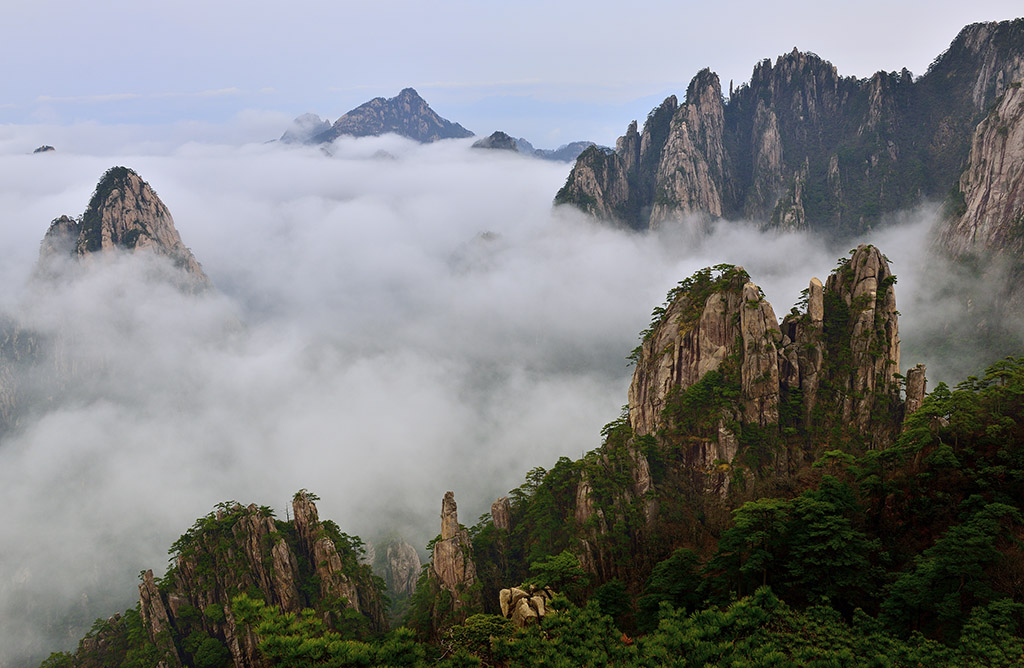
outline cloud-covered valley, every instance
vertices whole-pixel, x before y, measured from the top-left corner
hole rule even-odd
[[[421,548],[437,531],[441,496],[454,489],[467,525],[495,498],[521,483],[525,471],[598,447],[601,427],[621,412],[631,371],[624,359],[668,290],[698,268],[723,262],[743,264],[782,317],[813,275],[823,278],[855,242],[874,242],[894,261],[906,367],[922,360],[946,381],[986,359],[950,362],[929,345],[963,315],[965,280],[927,252],[936,210],[909,212],[876,235],[834,247],[808,234],[760,232],[748,223],[720,222],[707,230],[685,223],[659,234],[639,235],[597,225],[576,212],[550,207],[569,167],[498,152],[472,150],[461,140],[421,146],[395,137],[338,141],[329,156],[315,148],[253,143],[238,147],[188,143],[148,151],[130,136],[123,152],[82,151],[32,155],[14,152],[9,126],[0,137],[0,243],[4,249],[0,310],[25,328],[59,342],[57,357],[40,363],[38,400],[0,444],[0,501],[6,513],[0,550],[0,666],[72,646],[94,619],[131,606],[139,569],[163,570],[168,545],[194,521],[224,499],[271,505],[282,517],[291,494],[304,487],[320,495],[320,514],[367,539],[392,530]],[[41,239],[51,218],[81,213],[100,174],[115,163],[132,167],[157,190],[216,289],[200,295],[185,295],[165,281],[169,268],[147,255],[102,257],[67,268],[58,281],[42,284],[31,281]],[[60,368],[60,393],[50,398],[45,375]]]

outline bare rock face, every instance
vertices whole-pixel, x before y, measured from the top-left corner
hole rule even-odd
[[[366,616],[372,629],[382,631],[387,628],[383,603],[377,590],[358,581],[348,574],[356,570],[369,570],[368,566],[360,564],[358,555],[341,551],[318,517],[318,511],[309,494],[303,490],[294,496],[292,506],[295,525],[299,538],[300,548],[314,566],[316,576],[320,584],[320,597],[329,600],[344,600],[347,607]]]
[[[85,212],[79,221],[63,216],[53,221],[41,244],[40,261],[44,265],[50,258],[67,253],[83,258],[93,253],[117,249],[133,251],[144,250],[168,257],[185,272],[196,287],[208,287],[209,281],[191,252],[182,242],[169,211],[150,186],[133,170],[123,167],[113,167],[104,174],[97,186]]]
[[[720,82],[716,75],[705,69],[694,78],[687,91],[687,103],[678,108],[672,118],[668,137],[662,149],[655,177],[655,195],[650,217],[650,226],[655,229],[664,221],[679,215],[697,214],[703,216],[720,217],[723,211],[722,194],[724,151],[722,144],[724,121]]]
[[[915,367],[908,370],[906,377],[906,393],[905,414],[910,415],[921,407],[926,393],[926,365],[918,363]]]
[[[727,359],[739,353],[740,361],[737,371],[743,390],[744,418],[759,424],[776,422],[778,413],[778,372],[776,364],[776,345],[782,337],[772,309],[741,267],[728,267],[715,278],[708,269],[697,282],[680,292],[664,311],[659,322],[643,342],[629,392],[629,420],[635,435],[653,434],[665,426],[664,413],[668,396],[673,389],[690,387],[711,371],[717,371]],[[736,350],[738,341],[742,350]]]
[[[388,591],[399,596],[410,595],[414,592],[416,583],[421,567],[420,557],[415,548],[403,540],[390,542],[385,549],[385,580],[388,587]]]
[[[779,326],[773,309],[742,268],[725,265],[700,271],[671,291],[665,306],[655,310],[655,319],[633,356],[636,366],[629,392],[629,421],[634,436],[653,435],[660,447],[680,450],[673,456],[689,471],[698,490],[727,495],[739,457],[745,448],[758,448],[741,460],[743,466],[770,466],[783,473],[813,459],[814,435],[837,428],[854,447],[883,447],[897,438],[905,411],[919,407],[924,391],[922,366],[909,374],[906,408],[901,397],[899,338],[894,283],[887,261],[878,249],[866,245],[858,247],[830,276],[825,285],[815,277],[808,286],[806,311],[793,310]],[[585,477],[577,490],[576,520],[579,525],[597,515]],[[638,498],[645,496],[646,460],[630,465]],[[591,571],[601,556],[583,544],[581,559]],[[787,435],[805,433],[803,442],[787,445]]]
[[[508,497],[501,497],[491,504],[491,510],[492,524],[496,529],[507,532],[511,531],[511,506]]]
[[[886,411],[899,402],[899,382],[897,378],[900,368],[898,324],[895,295],[895,279],[882,253],[874,246],[860,245],[849,260],[829,277],[824,289],[825,295],[831,297],[826,304],[826,337],[830,336],[843,342],[838,349],[829,351],[833,365],[831,377],[840,396],[843,420],[856,426],[861,432],[866,433],[876,411]]]
[[[147,570],[143,575],[143,580],[139,585],[140,614],[149,634],[161,651],[165,652],[177,666],[181,666],[181,659],[173,643],[165,631],[170,628],[171,620],[162,596],[156,586],[152,570]]]
[[[584,151],[578,158],[573,169],[574,176],[556,195],[556,203],[570,202],[590,215],[607,220],[628,223],[629,219],[628,210],[631,203],[631,195],[628,175],[629,169],[623,162],[634,159],[633,152],[627,151],[621,156],[617,153],[608,154],[599,147],[593,146]],[[639,153],[639,143],[638,138],[634,144],[637,160]],[[631,127],[635,136],[635,123]],[[623,138],[618,143],[622,144]]]
[[[523,588],[511,588],[499,590],[499,604],[502,616],[512,621],[517,628],[522,628],[537,623],[546,616],[555,613],[547,605],[550,600],[554,598],[554,592],[549,588],[539,588],[531,585]]]
[[[434,545],[431,573],[442,590],[449,592],[452,597],[453,612],[457,612],[471,605],[475,600],[469,589],[477,582],[476,569],[472,554],[472,545],[467,531],[459,526],[456,505],[453,492],[447,491],[442,502],[441,521],[441,538]]]
[[[824,358],[824,303],[823,286],[820,280],[814,276],[810,282],[808,289],[808,304],[806,314],[794,313],[787,315],[782,324],[783,340],[780,355],[780,383],[791,391],[800,390],[803,404],[802,416],[805,424],[810,424],[813,411],[816,404]]]
[[[1010,256],[1019,256],[1024,249],[1024,84],[1019,80],[1007,86],[995,108],[977,127],[973,137],[968,164],[959,182],[959,190],[963,196],[961,208],[941,232],[941,242],[952,254],[958,256],[974,252],[1005,253]]]
[[[1024,78],[1024,19],[967,26],[922,77],[916,78],[908,71],[880,72],[867,79],[840,76],[835,66],[814,54],[795,50],[755,65],[748,84],[730,90],[729,100],[723,100],[717,76],[706,70],[698,73],[688,87],[685,104],[677,105],[673,96],[652,111],[638,136],[635,121],[618,142],[613,156],[591,154],[577,164],[554,200],[638,230],[652,229],[677,216],[744,218],[775,227],[811,229],[833,235],[870,230],[887,213],[909,208],[927,199],[942,199],[961,176],[977,126],[1001,95],[1003,108],[992,128],[1012,143],[1013,87]],[[977,211],[962,223],[984,237],[989,200],[980,193],[992,191],[988,183],[1011,183],[1012,152],[1005,152],[990,138],[984,154],[1000,158],[995,165],[978,155],[969,188],[978,188]],[[1008,220],[1000,206],[1011,201],[1001,196],[992,201],[994,216]]]

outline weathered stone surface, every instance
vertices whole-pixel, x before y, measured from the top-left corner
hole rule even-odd
[[[716,75],[705,70],[697,74],[687,91],[686,102],[676,108],[674,96],[652,111],[637,142],[635,121],[617,143],[615,155],[578,162],[555,201],[574,205],[588,212],[640,230],[657,227],[667,220],[684,215],[752,219],[766,226],[817,229],[830,234],[868,231],[888,213],[909,208],[926,199],[942,199],[961,175],[976,127],[996,100],[1011,106],[1012,86],[1024,78],[1024,18],[998,23],[975,24],[965,28],[922,77],[915,79],[909,71],[880,72],[867,79],[840,76],[832,64],[811,53],[795,50],[755,65],[749,84],[730,90],[729,100],[723,102]],[[978,171],[992,171],[989,181],[1009,183],[1010,155],[995,164],[972,159]],[[970,188],[980,188],[977,202],[982,213],[989,207],[979,193],[992,191],[978,173],[971,177]],[[973,214],[961,224],[985,237],[984,212],[981,219]],[[1006,219],[995,201],[992,215]],[[1010,132],[1002,119],[993,129]],[[999,118],[1012,116],[1008,106]]]
[[[926,393],[926,366],[920,363],[908,370],[906,376],[906,390],[905,415],[910,415],[921,407]]]
[[[158,648],[172,657],[176,665],[181,665],[181,660],[168,634],[162,632],[170,628],[171,621],[162,597],[156,586],[152,570],[145,570],[142,581],[139,585],[140,614],[151,639],[157,644]]]
[[[113,167],[103,175],[81,219],[76,221],[64,215],[52,222],[41,244],[40,255],[41,272],[46,273],[46,264],[53,258],[70,253],[79,257],[86,257],[93,253],[116,249],[133,251],[144,250],[170,258],[174,264],[183,270],[195,287],[207,287],[210,282],[191,252],[182,242],[169,211],[150,186],[133,170],[123,167]]]
[[[1024,84],[1019,80],[1007,87],[995,108],[977,127],[973,138],[968,164],[958,184],[963,196],[962,211],[946,225],[941,234],[941,243],[956,256],[974,252],[1001,253],[1017,258],[1024,249]]]
[[[733,268],[720,287],[704,299],[703,304],[694,304],[692,295],[682,294],[667,307],[660,323],[644,341],[629,390],[629,418],[634,434],[653,434],[664,426],[663,412],[669,392],[676,387],[684,389],[691,386],[710,371],[717,370],[729,355],[739,352],[745,419],[762,424],[778,421],[778,375],[776,350],[781,334],[772,309],[753,284],[747,285],[747,275],[741,268]],[[742,342],[742,351],[735,351],[737,340]]]
[[[511,506],[508,497],[501,497],[491,504],[491,511],[492,523],[495,529],[507,532],[511,530]]]
[[[849,340],[849,364],[833,371],[832,377],[841,392],[842,419],[866,434],[874,411],[886,409],[899,401],[899,385],[896,376],[900,369],[900,356],[898,326],[894,284],[895,280],[882,253],[874,246],[860,245],[855,251],[848,262],[834,272],[827,280],[824,290],[842,300],[848,313],[846,331],[842,335]]]
[[[470,589],[477,581],[476,569],[472,553],[472,545],[467,531],[459,526],[456,505],[453,492],[447,491],[442,502],[441,525],[441,539],[434,544],[433,557],[430,569],[432,575],[440,588],[452,594],[453,609],[457,611],[471,605]]]
[[[555,596],[550,588],[537,588],[532,585],[524,588],[512,588],[499,590],[499,604],[502,616],[512,621],[517,627],[521,628],[535,623],[541,618],[554,613],[548,609],[547,603]]]
[[[390,542],[386,547],[385,554],[386,565],[385,574],[385,580],[388,586],[388,591],[398,595],[410,595],[414,592],[416,583],[421,567],[421,561],[415,548],[404,540]]]
[[[678,108],[672,118],[667,140],[662,148],[654,182],[655,195],[650,216],[650,227],[654,229],[670,218],[691,214],[718,217],[722,215],[722,189],[724,151],[722,146],[723,108],[719,78],[708,70],[702,70],[692,81],[687,92],[687,103]]]
[[[375,629],[384,630],[386,626],[383,603],[375,589],[360,585],[345,573],[353,564],[346,564],[333,540],[325,532],[318,518],[317,509],[307,492],[301,490],[293,499],[293,515],[302,550],[309,556],[320,584],[321,597],[328,599],[344,599],[348,607],[365,615]]]

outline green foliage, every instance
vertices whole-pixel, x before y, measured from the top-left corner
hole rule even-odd
[[[422,666],[427,653],[425,647],[416,642],[412,630],[400,629],[373,643],[344,639],[336,632],[329,630],[314,610],[306,609],[299,613],[282,613],[275,607],[250,599],[244,594],[232,599],[232,611],[239,623],[247,626],[257,635],[257,649],[270,666],[325,666],[341,668],[347,666]]]
[[[447,642],[443,643],[450,651],[467,653],[479,659],[482,665],[489,666],[496,664],[495,645],[501,640],[511,638],[515,632],[514,627],[511,621],[500,616],[484,614],[478,614],[468,617],[464,623],[451,628],[448,633]]]
[[[690,549],[679,548],[669,557],[656,565],[647,581],[642,594],[637,601],[637,627],[644,632],[651,632],[657,627],[659,611],[663,604],[688,612],[695,610],[702,601],[700,591],[703,581],[700,572],[700,561],[698,555]]]
[[[951,527],[935,544],[914,560],[913,568],[903,573],[892,586],[889,596],[882,605],[883,619],[899,628],[929,632],[948,639],[959,634],[960,625],[968,612],[976,606],[986,604],[1001,597],[991,586],[991,567],[996,565],[1005,557],[996,546],[1001,539],[1017,542],[1013,537],[1014,532],[1024,521],[1019,510],[1004,504],[990,504],[978,511],[964,524]]]
[[[582,568],[578,558],[564,549],[561,553],[530,563],[530,570],[534,575],[525,583],[542,589],[548,587],[573,599],[581,595],[588,582],[588,575]]]
[[[51,653],[48,658],[41,663],[39,668],[72,668],[74,665],[74,655],[67,652],[57,652],[55,653]]]

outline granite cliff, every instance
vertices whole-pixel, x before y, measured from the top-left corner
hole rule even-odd
[[[796,50],[756,65],[748,83],[731,90],[725,100],[718,76],[706,69],[694,76],[681,105],[673,95],[650,113],[640,132],[634,121],[611,153],[592,148],[582,153],[555,201],[635,229],[650,229],[682,216],[748,218],[773,227],[813,229],[831,235],[848,235],[872,228],[884,214],[913,206],[926,199],[943,200],[958,182],[973,192],[986,186],[980,174],[968,175],[992,162],[979,154],[965,171],[969,155],[998,142],[974,137],[976,125],[988,116],[993,104],[1004,105],[990,129],[1011,144],[1015,83],[1024,78],[1024,20],[968,25],[923,76],[916,79],[906,69],[862,79],[840,76],[835,67],[815,54]],[[976,226],[976,213],[961,225]]]

